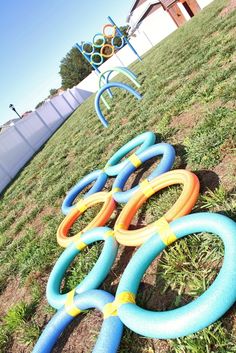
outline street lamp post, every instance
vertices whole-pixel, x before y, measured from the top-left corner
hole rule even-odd
[[[16,110],[13,104],[10,104],[9,107],[11,109],[18,115],[21,120],[22,117],[21,116]]]

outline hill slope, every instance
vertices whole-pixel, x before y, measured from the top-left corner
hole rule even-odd
[[[194,211],[208,210],[224,213],[235,219],[235,164],[235,134],[236,62],[235,58],[236,12],[225,0],[217,0],[192,20],[163,41],[145,55],[142,63],[135,63],[130,68],[138,75],[143,99],[139,102],[127,93],[116,91],[110,114],[103,110],[109,122],[109,128],[105,130],[98,120],[94,111],[92,97],[82,105],[54,135],[44,147],[24,169],[0,199],[1,220],[0,227],[1,238],[0,309],[1,317],[0,352],[30,352],[32,347],[43,327],[48,321],[53,312],[46,303],[45,288],[52,267],[62,250],[56,243],[56,231],[63,218],[59,209],[66,192],[82,177],[94,169],[103,168],[109,157],[123,144],[141,132],[148,130],[155,131],[158,139],[173,144],[177,153],[175,168],[186,168],[195,172],[201,180],[201,195]],[[166,310],[188,302],[202,293],[215,277],[222,262],[223,251],[221,242],[205,233],[201,238],[194,236],[181,240],[164,253],[160,260],[153,262],[143,280],[137,302],[150,309]],[[165,341],[145,339],[127,330],[124,335],[119,353],[144,353],[151,352],[198,353],[207,352],[228,353],[235,352],[236,315],[234,307],[225,317],[210,327],[192,336],[178,340]],[[65,333],[55,351],[72,352],[90,352],[101,318],[97,312],[92,312],[84,316],[78,327],[79,318]],[[143,207],[142,225],[160,217],[173,203],[182,190],[177,187],[172,187],[153,197]],[[67,277],[64,290],[71,289],[88,272],[101,250],[101,245],[97,244],[76,260]],[[121,274],[133,251],[121,247],[117,261],[103,288],[114,293]],[[98,208],[89,212],[73,226],[73,232],[87,224]]]

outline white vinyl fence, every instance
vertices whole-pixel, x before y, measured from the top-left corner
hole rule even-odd
[[[18,121],[12,126],[0,133],[0,193],[23,167],[41,147],[71,114],[84,100],[77,87],[72,88],[74,89],[68,90],[46,102],[33,112],[26,117]]]
[[[70,115],[82,103],[98,89],[98,77],[94,71],[76,86],[49,100],[33,112],[0,134],[0,194],[23,167]],[[130,41],[141,56],[176,29],[176,25],[162,8],[160,8],[144,20],[136,33],[136,37]],[[137,58],[127,45],[98,68],[103,72],[108,69],[120,66],[127,66],[134,62]],[[208,5],[213,0],[198,0],[201,7]]]

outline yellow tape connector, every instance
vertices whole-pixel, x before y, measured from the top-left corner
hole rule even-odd
[[[111,303],[109,303],[104,306],[103,311],[104,319],[105,319],[111,316],[117,316],[118,314],[117,310],[120,306],[124,304],[129,303],[135,304],[135,296],[133,293],[129,292],[122,292],[116,296],[115,300]]]
[[[112,230],[107,230],[109,231],[105,232],[104,236],[105,238],[110,237],[114,237],[114,233],[116,233]]]
[[[73,289],[67,294],[66,298],[65,307],[66,311],[70,316],[74,317],[78,315],[82,310],[81,310],[75,306],[74,301],[75,289]]]
[[[142,164],[142,161],[138,158],[136,154],[132,154],[129,158],[128,156],[128,159],[133,165],[134,166],[137,168]]]
[[[114,231],[116,231],[120,229],[124,229],[124,224],[120,223],[116,225],[115,224]]]
[[[175,235],[165,217],[161,217],[158,221],[155,222],[155,224],[157,231],[160,236],[160,237],[164,244],[168,246],[169,245],[173,243],[177,239],[176,235]]]
[[[144,180],[139,184],[140,188],[140,189],[147,198],[148,198],[154,194],[155,192],[155,191],[151,186],[148,180],[146,179]]]
[[[112,189],[111,192],[112,195],[117,192],[120,192],[122,190],[118,187],[116,187]]]
[[[106,170],[107,169],[110,167],[110,164],[106,164],[104,168],[103,169],[104,173]]]
[[[76,209],[82,213],[87,209],[87,205],[85,204],[84,199],[82,199],[76,204],[75,209]]]
[[[115,300],[114,302],[106,304],[107,305],[104,305],[103,309],[103,313],[104,319],[105,319],[111,316],[116,316],[118,315],[117,310],[117,306],[116,308]]]
[[[128,303],[136,304],[135,303],[135,296],[132,292],[128,292],[128,291],[126,292],[122,292],[117,295],[115,299],[116,305],[118,309],[121,305]]]
[[[83,242],[80,240],[79,240],[75,242],[75,246],[78,250],[82,251],[86,246],[87,248],[87,244]]]

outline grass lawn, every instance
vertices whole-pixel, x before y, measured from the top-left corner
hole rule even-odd
[[[173,144],[177,154],[174,168],[186,168],[195,172],[201,181],[201,194],[193,212],[202,211],[220,212],[236,219],[235,183],[236,179],[236,123],[236,60],[235,56],[236,48],[236,11],[224,0],[216,0],[191,21],[168,37],[145,55],[143,62],[135,62],[130,68],[138,75],[143,99],[139,102],[128,93],[119,90],[112,101],[110,114],[102,108],[109,122],[109,128],[105,129],[98,120],[93,107],[94,96],[81,105],[22,171],[0,199],[0,249],[1,253],[0,294],[0,353],[30,352],[40,333],[55,311],[46,303],[45,292],[47,280],[55,261],[62,252],[56,240],[56,231],[63,217],[59,208],[67,191],[82,177],[92,170],[103,168],[109,157],[121,146],[139,133],[149,130],[156,132],[157,140]],[[224,250],[221,241],[209,234],[200,234],[178,241],[167,249],[149,268],[140,286],[137,302],[145,308],[160,310],[166,310],[177,307],[191,301],[202,293],[214,279],[222,263]],[[209,327],[191,336],[176,340],[152,340],[141,337],[126,329],[118,353],[213,353],[236,353],[236,311],[234,306],[225,316]],[[54,352],[79,352],[90,352],[101,324],[101,315],[95,311],[91,311],[75,320],[62,336]],[[150,198],[140,211],[143,224],[156,220],[171,206],[181,193],[181,187],[173,186]],[[66,277],[63,290],[71,289],[84,277],[94,264],[102,248],[102,244],[95,244],[76,259]],[[118,258],[102,288],[114,294],[120,277],[135,249],[120,247]],[[90,210],[73,226],[72,233],[86,225],[99,209]],[[110,189],[111,181],[105,188]],[[129,184],[135,179],[132,175]],[[114,224],[114,218],[108,225]]]

